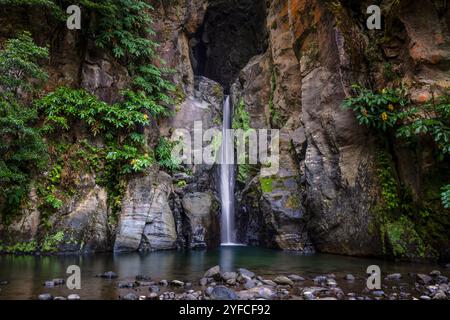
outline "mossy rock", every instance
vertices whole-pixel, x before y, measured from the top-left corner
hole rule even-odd
[[[269,193],[273,191],[273,178],[271,177],[260,177],[260,183],[261,189],[263,193]]]
[[[396,221],[390,222],[385,225],[386,236],[394,257],[401,260],[432,260],[437,258],[436,253],[428,244],[424,242],[415,229],[414,223],[406,217],[402,216]]]

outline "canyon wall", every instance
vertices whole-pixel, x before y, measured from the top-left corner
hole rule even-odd
[[[353,113],[342,108],[343,100],[352,94],[351,85],[357,83],[379,90],[395,83],[408,84],[413,101],[420,103],[450,87],[450,9],[445,1],[381,1],[384,14],[383,30],[368,31],[365,24],[367,3],[356,1],[295,0],[249,1],[225,0],[150,1],[155,9],[152,14],[159,55],[174,72],[170,77],[176,85],[177,104],[173,106],[174,116],[154,122],[146,132],[149,145],[154,148],[160,136],[169,136],[174,128],[182,128],[193,133],[193,121],[202,121],[204,129],[221,127],[221,111],[224,92],[230,93],[235,110],[239,108],[248,113],[251,128],[271,128],[280,130],[280,171],[274,176],[263,176],[259,166],[236,167],[242,178],[237,182],[236,199],[237,238],[246,244],[309,253],[313,251],[362,256],[392,256],[394,245],[389,226],[379,215],[379,205],[382,201],[377,155],[380,149],[380,141],[366,129],[358,124]],[[119,215],[115,216],[108,207],[106,190],[96,184],[93,174],[79,172],[78,185],[79,193],[48,220],[51,235],[63,229],[69,240],[59,246],[60,251],[124,251],[216,247],[220,241],[220,205],[216,191],[217,166],[190,165],[185,172],[170,175],[155,165],[144,174],[131,178],[126,187]],[[31,13],[18,10],[1,19],[0,39],[12,37],[16,25],[30,26],[39,45],[51,43],[51,59],[46,67],[51,77],[45,90],[49,91],[60,85],[81,87],[112,103],[129,80],[126,69],[107,53],[94,47],[90,41],[78,37],[76,31],[52,30],[43,13]],[[428,183],[437,175],[448,174],[448,169],[435,162],[426,143],[412,151],[393,136],[391,145],[397,182],[411,190],[412,205],[432,202],[432,213],[419,230],[411,216],[407,225],[396,225],[402,245],[409,254],[400,258],[410,260],[448,258],[450,254],[447,228],[450,224],[449,212],[437,203]],[[0,239],[12,244],[42,237],[41,214],[35,204],[35,191],[31,191],[29,204],[11,224],[0,226]],[[85,137],[85,128],[80,128],[70,134],[77,140]]]

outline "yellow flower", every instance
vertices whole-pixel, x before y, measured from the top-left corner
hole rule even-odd
[[[134,160],[131,160],[131,165],[133,165],[133,166],[137,164],[137,160],[136,159],[132,159]]]
[[[149,120],[147,119],[149,118],[147,114],[144,114],[143,116],[145,120]]]
[[[386,88],[385,90],[384,88],[382,91],[382,94],[386,94],[387,92]]]
[[[386,112],[383,112],[381,116],[381,117],[383,121],[387,121],[388,120],[388,116]]]
[[[392,111],[390,112],[394,111],[394,106],[391,104],[389,104],[388,107],[389,111]]]
[[[146,158],[148,158],[149,154],[148,156],[148,153],[145,153],[144,156]]]

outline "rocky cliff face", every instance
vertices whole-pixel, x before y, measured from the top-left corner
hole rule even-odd
[[[265,53],[252,59],[241,72],[232,89],[235,106],[242,99],[254,128],[272,126],[281,130],[280,149],[280,173],[270,179],[250,176],[241,188],[239,200],[241,204],[238,218],[242,227],[241,237],[251,243],[309,252],[311,241],[317,251],[353,255],[387,255],[385,240],[375,213],[380,194],[376,156],[377,142],[358,124],[351,112],[342,109],[342,100],[349,95],[353,83],[371,84],[380,89],[387,85],[385,66],[393,66],[402,80],[413,87],[413,99],[425,101],[433,92],[448,88],[449,75],[447,61],[449,39],[448,20],[449,9],[437,2],[419,1],[413,5],[401,4],[396,8],[395,17],[387,16],[382,42],[375,33],[365,29],[365,3],[322,1],[269,1],[267,15],[267,24],[269,47]],[[409,156],[398,154],[396,164],[400,173],[399,180],[413,189],[416,194],[424,192],[423,178],[426,174],[422,170],[424,163],[411,164]],[[429,22],[421,19],[417,5],[424,8]],[[449,253],[442,246],[439,250],[444,256]],[[422,171],[421,184],[415,180]],[[383,1],[384,9],[390,5],[389,1]],[[397,153],[402,147],[395,145]]]
[[[382,1],[381,5],[385,14],[383,31],[368,31],[365,26],[367,3],[354,1],[296,0],[249,1],[205,0],[178,1],[151,1],[156,10],[152,13],[157,39],[162,45],[157,49],[168,67],[174,69],[173,80],[177,87],[178,104],[173,106],[174,116],[155,125],[146,133],[152,147],[160,136],[169,136],[174,128],[183,128],[193,133],[193,121],[201,121],[204,128],[220,128],[223,91],[229,91],[235,108],[242,107],[249,115],[251,128],[272,128],[280,130],[280,171],[274,176],[262,176],[258,166],[236,170],[248,169],[236,189],[238,239],[248,244],[309,253],[315,251],[352,255],[389,256],[393,245],[386,236],[385,227],[376,210],[381,198],[377,156],[379,141],[357,123],[352,112],[341,108],[343,100],[351,94],[351,84],[358,83],[380,89],[396,81],[408,84],[414,102],[421,102],[450,86],[450,9],[444,1]],[[93,176],[81,175],[79,186],[83,192],[63,206],[51,221],[54,231],[63,230],[70,234],[72,244],[61,246],[60,250],[157,250],[181,247],[213,247],[219,244],[219,206],[216,187],[216,166],[190,165],[189,172],[170,175],[154,166],[146,174],[129,180],[117,224],[111,221],[112,214],[106,203],[106,191],[97,185]],[[63,84],[83,87],[109,102],[115,101],[129,79],[125,68],[105,53],[97,50],[71,32],[65,31],[57,36],[48,68],[51,76],[48,89]],[[429,201],[427,180],[432,179],[436,163],[424,145],[413,153],[394,137],[391,145],[398,182],[411,190],[413,201]],[[1,227],[1,238],[16,242],[38,238],[40,215],[39,209],[32,206],[10,225]],[[408,259],[449,257],[448,235],[433,241],[419,234],[420,241],[405,244],[412,253]],[[16,17],[2,18],[4,26],[20,23],[41,27],[44,19],[39,13],[20,19]],[[448,210],[438,207],[441,216],[429,225],[448,226]],[[39,42],[46,43],[51,36],[49,31],[40,33]],[[8,37],[13,31],[8,27],[1,27],[1,38]],[[432,255],[417,247],[432,248]]]

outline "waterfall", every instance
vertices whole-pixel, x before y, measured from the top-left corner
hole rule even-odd
[[[234,211],[234,149],[233,136],[230,131],[231,127],[231,123],[232,113],[229,96],[225,96],[223,108],[222,144],[220,156],[220,194],[222,211],[221,214],[221,239],[222,245],[231,245],[235,244]]]

